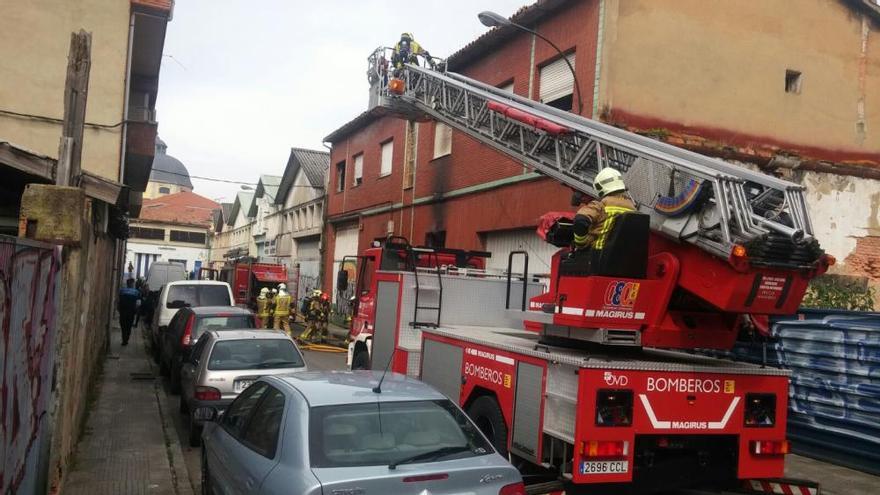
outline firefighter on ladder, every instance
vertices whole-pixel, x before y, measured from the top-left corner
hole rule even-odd
[[[285,333],[290,334],[290,324],[289,320],[291,301],[292,297],[286,290],[286,284],[282,283],[278,285],[278,292],[274,299],[275,300],[274,323],[273,328],[283,330]]]
[[[573,229],[574,235],[574,252],[590,249],[597,252],[603,250],[607,235],[613,223],[613,219],[618,215],[635,211],[635,205],[626,193],[627,188],[620,172],[607,166],[597,174],[594,180],[594,187],[601,199],[590,201],[588,197],[579,191],[575,191],[572,196],[572,206],[579,207],[574,219]]]
[[[413,38],[412,33],[402,33],[400,40],[396,44],[393,50],[391,62],[396,71],[402,68],[405,63],[413,63],[418,64],[418,56],[422,56],[426,61],[429,66],[434,67],[434,63],[429,53],[417,42]]]
[[[260,328],[269,328],[270,324],[269,300],[267,296],[269,289],[263,286],[256,300],[256,314],[260,321]]]
[[[305,315],[307,324],[306,329],[300,337],[301,340],[311,342],[322,341],[326,338],[330,307],[329,301],[329,297],[319,289],[315,289],[309,298],[307,311]]]

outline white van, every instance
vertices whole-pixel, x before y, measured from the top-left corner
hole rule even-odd
[[[186,279],[186,270],[180,263],[172,262],[157,262],[150,263],[146,280],[147,285],[150,291],[159,291],[163,285],[172,282]]]
[[[164,284],[158,296],[150,328],[149,337],[154,351],[158,349],[158,345],[161,341],[162,335],[175,313],[183,307],[220,306],[233,306],[233,294],[229,284],[221,281],[201,280],[178,280]]]

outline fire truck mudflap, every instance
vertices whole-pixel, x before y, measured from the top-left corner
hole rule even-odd
[[[714,482],[781,477],[788,446],[785,437],[788,379],[785,371],[678,352],[655,350],[577,350],[541,345],[533,333],[520,330],[479,327],[440,328],[423,330],[421,377],[468,410],[477,398],[487,396],[496,401],[504,419],[508,452],[558,473],[574,485],[616,483],[671,487],[694,485],[703,480]]]

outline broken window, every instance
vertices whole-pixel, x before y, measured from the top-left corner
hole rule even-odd
[[[363,183],[363,153],[354,156],[354,180],[353,185],[357,186]]]
[[[801,90],[801,85],[802,73],[798,71],[787,69],[785,73],[785,92],[787,93],[800,94]]]
[[[342,192],[345,188],[345,175],[346,165],[344,161],[337,163],[336,168],[336,173],[337,181],[336,188],[337,192]]]
[[[568,111],[572,110],[574,86],[574,76],[565,59],[571,64],[571,68],[576,68],[575,61],[575,54],[571,53],[564,58],[561,58],[547,64],[540,68],[539,95],[539,101],[553,107]]]

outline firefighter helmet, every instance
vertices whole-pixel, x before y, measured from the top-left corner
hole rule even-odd
[[[312,296],[314,297],[318,297],[322,295],[322,291],[320,289],[316,289],[312,291]]]
[[[266,287],[264,287],[260,290],[260,294],[262,295],[266,295],[269,291],[270,290]]]
[[[286,290],[286,284],[282,283],[281,282],[278,286],[278,290]]]
[[[603,197],[609,194],[626,190],[626,186],[620,172],[610,167],[606,167],[597,174],[594,181],[594,187],[599,195]]]
[[[405,32],[401,34],[401,40],[406,40],[411,41],[413,38],[412,34],[407,32]]]

